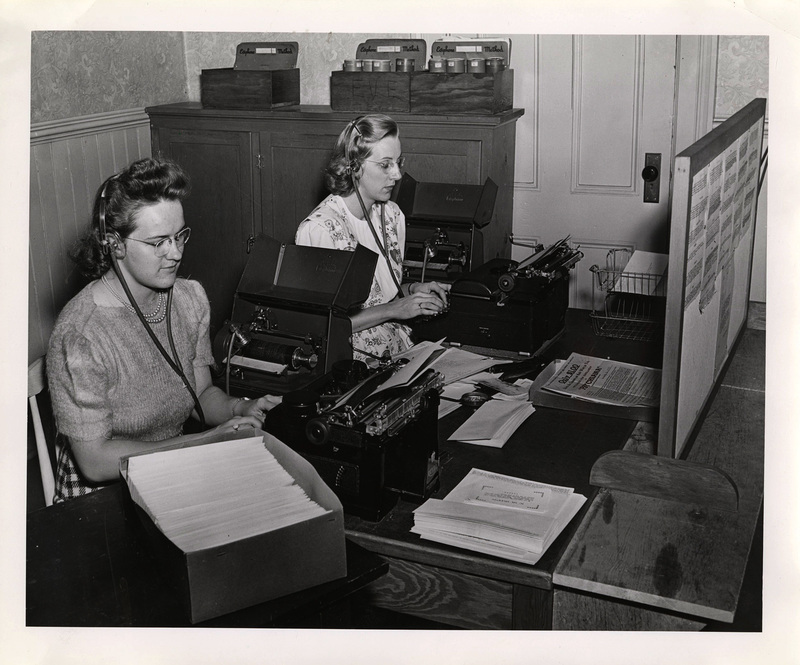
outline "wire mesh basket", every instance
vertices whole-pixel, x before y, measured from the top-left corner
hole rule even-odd
[[[666,274],[654,274],[639,272],[630,272],[625,269],[632,255],[632,249],[612,249],[607,254],[605,267],[591,266],[590,270],[593,274],[592,287],[592,311],[590,316],[595,334],[601,336],[642,341],[657,340],[663,335],[666,300]]]

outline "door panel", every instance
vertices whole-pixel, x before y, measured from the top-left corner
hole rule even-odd
[[[324,185],[323,174],[337,135],[329,134],[306,134],[274,132],[262,132],[260,137],[262,160],[261,178],[263,195],[262,216],[262,231],[280,241],[289,243],[293,242],[298,225],[319,203],[328,193]]]
[[[676,38],[672,36],[575,36],[545,35],[518,38],[514,45],[517,55],[526,49],[539,58],[534,67],[535,105],[519,122],[531,125],[533,139],[517,146],[517,173],[530,174],[530,182],[516,183],[514,207],[514,236],[519,242],[536,241],[551,243],[569,234],[578,245],[582,242],[592,249],[574,270],[571,306],[591,308],[591,275],[588,269],[607,248],[630,247],[659,252],[668,251],[669,197]],[[641,173],[647,152],[662,153],[662,166],[659,203],[644,203]],[[513,256],[518,259],[528,255],[530,250],[516,246]]]
[[[407,159],[406,171],[419,182],[440,182],[456,184],[481,184],[481,141],[435,139],[431,140],[414,137],[404,137],[401,130],[402,150]]]

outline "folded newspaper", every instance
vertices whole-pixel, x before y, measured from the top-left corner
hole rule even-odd
[[[425,539],[529,564],[535,564],[587,500],[571,488],[540,483],[477,469],[473,469],[443,500],[429,499],[414,511],[414,525],[411,530]]]
[[[566,361],[560,364],[552,377],[542,385],[542,389],[574,398],[599,403],[622,406],[637,406],[658,407],[660,400],[661,370],[637,365],[572,353]]]

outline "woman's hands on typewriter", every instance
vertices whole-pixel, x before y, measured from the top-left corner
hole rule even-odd
[[[448,304],[448,296],[451,285],[434,281],[422,283],[411,283],[408,288],[408,296],[394,301],[398,307],[397,319],[411,319],[420,316],[435,316],[447,310]]]

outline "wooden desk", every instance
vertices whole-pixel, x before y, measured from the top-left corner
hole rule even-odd
[[[554,628],[594,630],[626,629],[635,630],[702,629],[709,621],[731,622],[734,618],[763,497],[764,473],[764,374],[765,332],[747,329],[743,334],[686,459],[715,466],[733,479],[739,492],[738,512],[717,510],[682,502],[651,498],[622,491],[603,489],[595,496],[579,528],[575,532],[554,574]],[[655,445],[651,430],[650,441],[639,439],[641,445]]]
[[[431,542],[411,533],[414,504],[402,501],[378,524],[347,515],[345,522],[347,536],[369,550],[384,556],[391,566],[388,575],[369,586],[374,605],[464,628],[547,629],[553,626],[552,575],[564,548],[581,522],[581,512],[533,567]],[[636,423],[632,421],[538,407],[501,450],[447,441],[447,437],[472,413],[463,407],[439,422],[442,460],[441,488],[434,496],[443,498],[473,467],[572,488],[591,499],[595,491],[588,484],[590,470],[595,460],[604,452],[623,448]],[[587,311],[569,310],[565,335],[546,355],[565,359],[571,351],[660,367],[661,347],[593,336]]]
[[[181,627],[190,625],[184,607],[151,553],[136,516],[128,513],[124,505],[121,486],[116,484],[85,496],[30,513],[27,518],[26,621],[27,626],[107,627],[126,626],[149,627]],[[347,542],[347,577],[232,613],[198,625],[224,627],[347,627],[349,596],[386,572],[387,564],[353,543]]]

